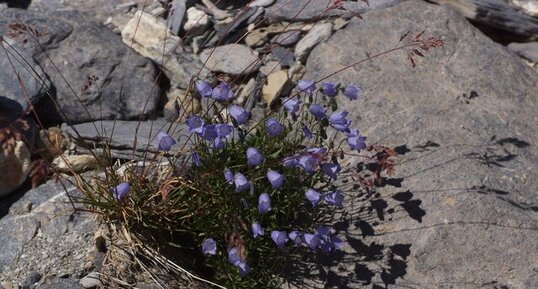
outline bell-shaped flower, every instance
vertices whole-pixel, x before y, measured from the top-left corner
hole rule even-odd
[[[254,239],[255,238],[259,237],[257,236],[262,236],[264,235],[264,231],[260,224],[256,222],[253,222],[251,226]]]
[[[301,92],[305,92],[309,94],[311,94],[314,92],[315,88],[314,81],[310,80],[299,80],[297,85],[297,89]]]
[[[337,179],[337,174],[340,172],[341,168],[339,164],[330,162],[329,163],[325,163],[321,165],[321,169],[324,174],[335,180]]]
[[[332,251],[333,247],[331,243],[329,241],[321,240],[320,245],[320,247],[323,253],[328,253]]]
[[[297,117],[297,112],[299,111],[301,103],[301,100],[300,100],[296,98],[285,98],[283,104],[284,108],[291,114],[293,119],[295,120]]]
[[[218,136],[217,129],[216,131],[216,126],[213,124],[207,124],[203,126],[202,133],[201,132],[200,136],[207,141],[210,142],[214,141]]]
[[[333,192],[328,192],[324,197],[325,202],[328,204],[333,205],[339,208],[340,208],[344,207],[342,203],[344,198],[341,192],[339,191],[335,191]]]
[[[191,158],[195,166],[201,166],[201,159],[198,153],[196,152],[192,152],[191,154]]]
[[[216,255],[217,251],[217,245],[215,240],[211,238],[208,238],[204,240],[202,246],[202,250],[205,255]]]
[[[155,140],[157,148],[162,151],[170,151],[172,145],[176,144],[176,142],[174,139],[164,132],[159,131],[155,137]]]
[[[248,120],[250,117],[250,113],[248,112],[244,109],[240,107],[235,105],[232,105],[228,107],[228,108],[230,115],[238,124],[245,124]]]
[[[236,247],[232,247],[228,252],[228,261],[231,263],[236,266],[240,263],[242,262],[242,260],[238,250]]]
[[[232,171],[228,169],[226,169],[224,170],[224,174],[225,180],[226,180],[229,185],[230,183],[230,185],[234,183],[234,175]]]
[[[200,95],[204,97],[208,97],[212,95],[212,90],[211,86],[207,82],[203,80],[199,80],[196,84],[196,88]]]
[[[189,129],[189,132],[193,133],[202,134],[205,123],[205,122],[201,117],[197,116],[191,116],[187,118],[186,123]]]
[[[130,184],[126,182],[122,182],[115,187],[111,189],[112,192],[114,197],[116,200],[120,200],[122,199],[130,192],[131,188]]]
[[[335,112],[330,115],[329,120],[329,124],[335,129],[339,131],[345,132],[349,132],[350,131],[349,126],[352,122],[346,119],[348,112],[344,111],[338,111],[340,112]]]
[[[227,83],[222,82],[216,87],[212,90],[212,94],[211,95],[214,100],[221,101],[227,101],[233,98],[233,93],[229,84]]]
[[[351,100],[355,100],[359,98],[361,93],[361,89],[359,87],[351,85],[349,85],[345,87],[344,91],[344,95],[350,99]]]
[[[321,199],[321,196],[316,190],[309,188],[306,192],[305,194],[306,198],[312,205],[314,207],[318,204]]]
[[[301,245],[303,241],[303,233],[298,231],[291,231],[288,235],[290,240],[296,245]]]
[[[219,138],[225,138],[229,136],[232,132],[233,130],[233,126],[226,124],[216,124],[216,131]]]
[[[249,147],[246,152],[247,162],[247,163],[249,167],[253,167],[258,165],[262,163],[264,159],[264,157],[260,151],[257,148],[253,147]]]
[[[264,193],[259,196],[258,204],[258,208],[259,212],[263,214],[268,212],[268,211],[272,210],[271,205],[271,201],[268,193]]]
[[[274,137],[280,135],[284,130],[284,126],[277,120],[273,118],[270,118],[265,122],[267,133],[269,136]]]
[[[234,176],[234,183],[236,187],[235,192],[240,192],[251,189],[250,188],[250,183],[246,177],[242,174],[240,173],[236,173]]]
[[[271,238],[279,248],[282,248],[288,241],[288,237],[286,233],[287,232],[279,231],[272,231],[271,234]]]
[[[360,135],[358,130],[356,129],[350,129],[350,131],[347,135],[347,142],[351,149],[355,149],[359,151],[362,150],[366,148],[366,142],[365,144],[366,137]]]
[[[320,226],[315,229],[315,233],[320,239],[328,241],[330,238],[331,232],[331,228],[329,227],[324,226]]]
[[[323,94],[333,97],[337,95],[337,85],[333,82],[325,82],[322,84],[322,88],[321,90]]]
[[[284,167],[291,168],[295,167],[299,165],[299,158],[297,155],[294,155],[286,157],[282,160]]]
[[[319,159],[325,155],[327,153],[328,149],[323,147],[317,147],[313,148],[307,149],[307,152],[313,155],[317,158]]]
[[[313,174],[315,171],[318,165],[317,160],[315,157],[309,154],[305,155],[303,155],[299,157],[298,161],[298,165],[302,167],[306,173],[311,174]]]
[[[307,244],[309,248],[313,250],[320,245],[321,241],[319,237],[317,235],[313,234],[305,233],[303,239],[304,237],[304,241],[306,245]]]
[[[308,111],[316,117],[322,119],[320,118],[325,118],[327,117],[326,114],[327,109],[322,106],[318,104],[311,104]]]
[[[285,178],[283,175],[276,171],[269,169],[267,173],[267,177],[271,185],[274,189],[279,189],[283,184],[285,180]]]

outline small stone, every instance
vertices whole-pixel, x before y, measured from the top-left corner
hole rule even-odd
[[[295,59],[293,51],[290,50],[279,46],[278,46],[271,48],[272,55],[282,66],[286,67],[290,67],[295,63]]]
[[[256,88],[256,80],[253,78],[251,78],[243,88],[240,93],[236,100],[236,103],[242,105],[255,90]]]
[[[217,20],[223,20],[230,17],[230,15],[227,11],[219,9],[211,0],[201,0],[203,4],[207,7],[210,12],[214,17]]]
[[[79,173],[98,168],[98,163],[94,156],[90,155],[62,155],[53,160],[52,164],[59,172],[66,173]]]
[[[284,46],[289,46],[294,44],[298,41],[299,41],[301,35],[301,31],[288,31],[277,35],[273,37],[269,42]]]
[[[85,288],[92,288],[96,287],[101,284],[99,277],[99,273],[97,272],[92,272],[90,273],[79,281],[80,284]]]
[[[322,42],[327,40],[331,35],[332,29],[332,23],[322,23],[314,26],[297,44],[295,50],[295,55],[296,59],[302,63],[305,63],[309,53],[316,45]]]
[[[186,0],[173,0],[171,4],[171,9],[170,7],[167,23],[168,21],[168,27],[175,35],[179,34],[185,13],[186,7]]]
[[[259,72],[266,76],[267,76],[273,72],[280,70],[281,70],[281,66],[280,62],[276,61],[271,61],[260,67]]]
[[[272,73],[268,75],[267,80],[267,84],[263,86],[262,91],[262,97],[265,103],[266,103],[270,106],[280,95],[282,91],[289,82],[288,74],[287,70],[280,70]]]
[[[38,283],[41,279],[42,277],[40,273],[36,271],[30,271],[21,284],[21,289],[32,289],[34,288],[36,283]]]
[[[234,75],[249,74],[257,70],[260,66],[260,62],[254,51],[245,45],[235,44],[226,45],[204,50],[200,56],[202,62],[206,62],[206,67],[210,70],[216,72],[221,72]]]
[[[334,21],[333,26],[333,30],[339,30],[345,27],[349,22],[349,20],[348,19],[340,18],[336,18]]]
[[[203,11],[195,7],[190,7],[187,11],[187,19],[183,28],[189,35],[196,36],[203,34],[206,29],[210,23],[209,15]]]
[[[275,1],[276,0],[255,0],[251,2],[248,6],[268,7],[268,6],[272,5]]]
[[[262,29],[256,29],[247,34],[245,38],[245,42],[248,46],[253,47],[258,47],[264,45],[268,40],[267,35],[268,37],[268,32]]]
[[[0,197],[4,196],[9,194],[19,187],[25,181],[30,170],[31,158],[30,152],[26,144],[22,141],[15,141],[15,144],[11,148],[6,150],[0,155],[0,171],[2,175],[0,179]]]

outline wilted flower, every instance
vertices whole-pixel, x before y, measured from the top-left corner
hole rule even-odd
[[[262,163],[264,159],[264,157],[258,149],[254,147],[249,147],[246,152],[247,159],[247,163],[249,167],[251,167],[256,166]]]
[[[313,135],[309,128],[305,125],[303,123],[302,128],[302,130],[305,138],[310,139],[314,138],[313,137]]]
[[[212,90],[212,95],[211,93],[212,98],[218,101],[225,101],[229,100],[233,98],[233,93],[229,84],[227,83],[222,82],[216,87]]]
[[[235,105],[232,105],[228,107],[228,108],[230,115],[238,124],[245,124],[248,120],[251,114],[244,109],[240,107]]]
[[[272,209],[271,206],[271,201],[268,193],[264,193],[259,196],[258,205],[259,212],[263,214],[266,213]]]
[[[306,233],[308,234],[304,234],[304,241],[309,247],[309,248],[313,250],[320,245],[320,240],[318,236],[314,234],[312,234]]]
[[[189,128],[189,132],[193,133],[194,132],[198,134],[202,134],[204,125],[205,123],[203,119],[198,116],[189,116],[191,117],[187,118],[186,123]]]
[[[281,248],[287,243],[288,239],[286,232],[280,231],[272,231],[271,233],[271,237],[278,247]]]
[[[129,193],[131,188],[129,183],[125,182],[118,184],[115,188],[111,189],[112,192],[115,199],[118,200],[122,199],[123,198]]]
[[[205,255],[216,255],[217,249],[217,245],[215,240],[211,238],[208,238],[203,241],[202,250]]]
[[[347,137],[348,144],[350,148],[358,150],[362,150],[366,148],[366,142],[365,144],[366,137],[360,135],[358,130],[356,129],[350,129],[350,131],[347,135],[348,139]]]
[[[301,92],[305,92],[309,94],[311,94],[314,92],[315,88],[314,81],[310,80],[299,80],[297,85],[297,89]]]
[[[234,183],[236,187],[235,192],[239,192],[250,189],[250,183],[244,175],[240,173],[236,173],[234,176]]]
[[[224,171],[224,175],[225,179],[230,185],[233,184],[234,180],[234,175],[232,171],[228,169],[225,169]]]
[[[342,208],[343,206],[342,201],[343,203],[343,198],[344,198],[340,191],[335,191],[333,192],[328,192],[324,197],[325,202],[326,202],[331,205],[333,205],[339,208]]]
[[[294,245],[298,245],[302,244],[302,241],[303,233],[302,233],[298,231],[291,231],[288,235],[290,240],[296,244]]]
[[[357,100],[361,93],[361,89],[359,87],[351,85],[349,85],[345,87],[344,94],[347,97],[351,100]]]
[[[159,131],[155,137],[155,140],[157,148],[162,151],[170,151],[172,145],[176,144],[176,142],[174,139],[164,132]]]
[[[351,122],[346,119],[348,112],[344,111],[340,112],[333,112],[329,118],[329,122],[331,126],[335,129],[339,131],[345,132],[349,132],[349,126]]]
[[[291,114],[293,119],[296,119],[297,115],[296,114],[299,110],[300,108],[301,100],[294,98],[287,98],[285,99],[284,100],[283,105],[286,109]]]
[[[313,114],[315,117],[320,118],[326,118],[326,111],[327,109],[318,104],[311,104],[309,108],[309,112]]]
[[[335,83],[331,82],[325,82],[322,84],[322,88],[321,90],[323,94],[333,97],[337,95],[337,86]]]
[[[253,237],[256,238],[259,236],[263,236],[264,235],[264,231],[260,224],[256,222],[253,222],[251,226],[253,234]]]
[[[338,179],[337,178],[337,174],[340,172],[341,168],[339,164],[330,162],[331,163],[325,163],[321,165],[321,170],[328,176],[334,180]]]
[[[192,151],[191,156],[193,162],[196,166],[200,166],[201,164],[201,159],[198,153],[194,152],[193,153]]]
[[[211,96],[212,92],[212,88],[211,87],[207,82],[203,80],[199,80],[196,84],[196,88],[200,95],[204,97],[207,97]]]
[[[277,189],[281,187],[283,185],[285,178],[284,176],[276,171],[269,169],[267,173],[267,177],[273,188]]]
[[[312,203],[312,206],[315,207],[319,202],[321,198],[320,194],[316,191],[315,190],[310,188],[310,189],[307,190],[305,194],[307,200]]]
[[[275,119],[274,118],[270,118],[265,122],[268,135],[274,137],[280,135],[284,130],[284,126]]]

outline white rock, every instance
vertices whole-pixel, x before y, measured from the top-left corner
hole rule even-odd
[[[59,171],[63,173],[79,173],[90,170],[97,169],[98,167],[98,163],[95,157],[91,155],[63,155],[59,156],[53,160],[52,165]]]
[[[4,196],[9,194],[19,187],[26,179],[30,169],[31,159],[30,160],[31,155],[27,145],[22,141],[16,141],[12,149],[2,150],[0,145],[0,197]]]
[[[289,81],[288,74],[287,70],[280,70],[272,73],[268,75],[267,80],[267,84],[263,86],[262,91],[262,97],[264,101],[270,106],[280,95],[282,91],[286,85]]]
[[[190,35],[196,36],[202,34],[209,25],[210,23],[209,15],[204,12],[205,11],[200,10],[195,7],[190,7],[187,11],[187,19],[183,28]]]
[[[301,63],[305,63],[309,53],[316,45],[326,40],[331,36],[332,28],[332,23],[321,23],[312,27],[312,28],[297,44],[295,50],[295,54],[296,60],[300,61]]]

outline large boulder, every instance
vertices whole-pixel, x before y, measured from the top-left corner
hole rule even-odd
[[[489,39],[452,10],[418,1],[407,1],[391,8],[366,13],[363,20],[353,19],[349,25],[315,48],[307,61],[307,79],[320,79],[339,69],[366,57],[393,48],[405,31],[419,32],[426,29],[426,34],[442,37],[446,45],[417,60],[417,67],[413,69],[403,51],[385,55],[331,76],[329,80],[350,84],[359,84],[364,90],[362,100],[355,101],[339,98],[340,108],[349,111],[354,124],[367,136],[369,144],[381,144],[396,147],[401,154],[397,159],[396,172],[367,204],[361,203],[356,196],[360,194],[354,183],[347,186],[349,204],[355,217],[345,225],[348,255],[332,268],[330,280],[342,288],[377,282],[395,288],[538,288],[538,172],[536,168],[538,161],[538,74],[505,48]],[[385,249],[392,251],[386,263],[378,259]],[[351,158],[350,162],[360,162],[363,158]]]
[[[99,119],[130,119],[153,115],[157,109],[159,98],[159,88],[154,84],[156,69],[150,61],[140,56],[121,42],[119,37],[104,27],[87,20],[78,11],[44,11],[40,12],[15,9],[4,10],[0,19],[0,34],[22,47],[40,64],[44,71],[51,79],[55,89],[52,100],[49,96],[46,103],[42,102],[36,107],[42,119],[54,121],[61,120],[77,123]],[[55,107],[59,112],[54,112]]]

